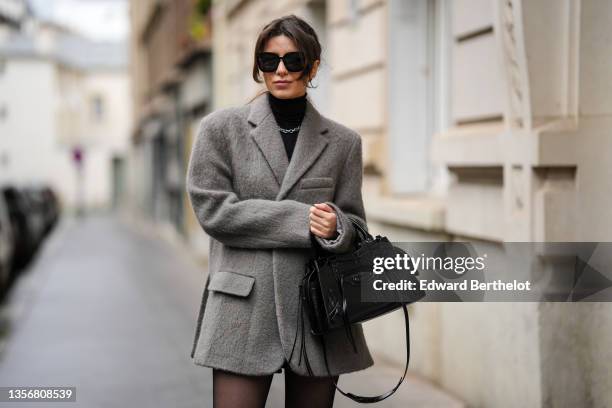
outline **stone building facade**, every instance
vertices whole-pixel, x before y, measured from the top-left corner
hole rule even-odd
[[[194,248],[206,252],[207,241],[193,215],[185,195],[184,177],[194,132],[200,118],[212,108],[211,41],[212,24],[205,2],[188,0],[135,0],[130,2],[131,41],[131,73],[133,81],[132,93],[135,115],[130,171],[131,177],[132,209],[154,220],[172,234],[184,237],[193,243]]]

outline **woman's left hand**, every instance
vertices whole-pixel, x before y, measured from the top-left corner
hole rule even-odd
[[[313,234],[325,239],[329,239],[337,237],[338,234],[337,229],[337,217],[333,208],[325,203],[317,203],[310,207],[310,230]]]

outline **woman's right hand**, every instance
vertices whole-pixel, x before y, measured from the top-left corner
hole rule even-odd
[[[323,203],[317,203],[310,207],[310,231],[315,235],[325,239],[331,239],[336,238],[338,234],[337,229],[337,216],[333,208],[327,204]]]

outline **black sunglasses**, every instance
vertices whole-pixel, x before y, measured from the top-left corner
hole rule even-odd
[[[267,73],[276,71],[281,60],[282,60],[287,70],[293,72],[303,71],[305,66],[305,60],[302,52],[291,52],[287,53],[282,57],[274,53],[266,52],[262,52],[258,54],[257,59],[258,68],[262,71]]]

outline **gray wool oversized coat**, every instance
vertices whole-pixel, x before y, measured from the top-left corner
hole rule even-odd
[[[366,222],[361,192],[362,178],[362,146],[360,136],[354,131],[321,115],[309,100],[291,161],[288,158],[265,92],[246,106],[220,109],[204,117],[200,123],[188,166],[187,189],[192,207],[201,226],[210,236],[209,274],[204,289],[191,356],[196,364],[251,375],[264,375],[276,372],[287,360],[293,372],[308,376],[304,360],[298,365],[299,353],[298,346],[289,360],[296,332],[300,281],[312,250],[309,223],[309,209],[313,203],[328,202],[336,211],[339,236],[334,240],[315,238],[328,251],[339,253],[347,251],[355,233],[354,228],[347,217],[356,216]],[[343,329],[326,336],[327,355],[332,375],[365,369],[373,364],[361,326],[354,327],[357,354],[352,348]],[[308,319],[305,315],[307,353],[315,376],[327,376],[320,342],[311,334]]]

